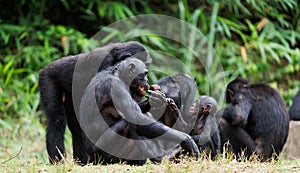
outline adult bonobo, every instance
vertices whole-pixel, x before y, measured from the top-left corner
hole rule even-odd
[[[194,79],[190,76],[186,74],[174,74],[176,75],[168,76],[162,78],[155,83],[160,87],[161,91],[166,94],[166,97],[172,98],[177,106],[181,111],[183,117],[186,121],[190,121],[189,120],[188,116],[190,115],[189,110],[194,101],[195,96],[196,92],[196,85]]]
[[[211,152],[211,158],[215,158],[220,147],[220,137],[218,128],[219,118],[220,117],[216,117],[215,113],[217,109],[217,105],[215,100],[212,97],[204,96],[199,97],[195,103],[193,103],[196,91],[195,83],[194,79],[190,76],[186,74],[177,74],[173,75],[164,77],[155,83],[160,87],[155,86],[151,86],[155,89],[158,89],[165,93],[167,98],[168,97],[172,98],[176,104],[179,109],[180,107],[182,117],[187,124],[185,127],[184,132],[189,133],[195,141],[200,150],[205,151]],[[170,111],[167,111],[160,119],[164,124],[169,125],[169,122],[173,122],[179,119],[180,121],[180,117],[173,117],[177,114],[170,114]]]
[[[135,99],[134,95],[141,97],[145,95],[148,88],[148,81],[146,77],[148,71],[140,60],[133,58],[125,60],[114,66],[100,72],[93,78],[86,89],[81,101],[80,110],[80,125],[85,133],[84,137],[85,141],[85,148],[91,158],[91,162],[98,163],[118,163],[121,161],[126,161],[130,164],[143,164],[147,158],[151,158],[160,157],[167,150],[179,143],[187,151],[191,153],[199,154],[199,150],[190,136],[184,133],[177,131],[166,126],[152,118],[150,114],[143,114]],[[151,97],[149,101],[151,104]]]
[[[123,43],[109,44],[101,48],[97,48],[89,53],[85,53],[72,56],[64,57],[55,61],[41,69],[39,73],[39,89],[41,96],[41,100],[47,119],[46,145],[50,160],[51,163],[59,162],[65,154],[64,141],[64,135],[66,126],[66,122],[72,134],[73,152],[74,159],[79,162],[86,163],[88,158],[88,156],[83,146],[82,137],[82,132],[75,114],[78,110],[81,97],[84,90],[95,73],[115,64],[129,57],[134,56],[143,61],[147,67],[148,67],[151,62],[148,52],[139,42],[127,42]],[[72,95],[72,91],[74,94],[73,79],[78,80],[81,86],[75,91],[76,95]],[[86,64],[74,73],[79,61],[80,61]],[[94,71],[88,67],[97,67]],[[79,100],[75,105],[74,104],[74,100]],[[73,78],[76,73],[77,76]],[[81,75],[82,79],[78,77]]]
[[[300,91],[298,91],[298,92],[294,98],[293,97],[293,102],[289,110],[290,121],[291,120],[299,121],[300,119]]]
[[[223,116],[220,123],[220,130],[222,145],[228,141],[234,154],[240,156],[242,151],[244,151],[247,158],[254,153],[260,157],[262,161],[266,161],[274,155],[277,156],[281,151],[287,139],[289,126],[289,117],[283,100],[279,93],[268,85],[264,83],[255,83],[251,84],[247,79],[237,78],[228,84],[226,91],[226,101],[229,105],[223,110]]]

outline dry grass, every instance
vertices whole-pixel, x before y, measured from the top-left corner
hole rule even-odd
[[[300,160],[288,160],[282,159],[275,162],[261,163],[257,161],[247,161],[237,162],[236,160],[220,159],[216,161],[212,161],[204,159],[201,159],[197,161],[193,160],[187,160],[177,164],[167,161],[160,164],[154,164],[148,163],[143,166],[132,166],[119,164],[109,165],[95,165],[97,166],[90,165],[82,167],[77,165],[74,163],[67,160],[65,164],[57,165],[50,165],[46,162],[35,159],[22,160],[22,159],[17,158],[5,163],[1,165],[1,172],[300,172]]]
[[[168,161],[164,161],[160,164],[156,164],[148,163],[143,166],[132,166],[119,164],[109,165],[95,165],[97,166],[90,165],[82,167],[77,165],[71,161],[71,154],[70,150],[71,146],[70,134],[67,132],[66,139],[66,145],[68,156],[64,164],[56,165],[54,166],[49,164],[48,161],[45,147],[44,130],[40,125],[32,123],[27,119],[23,119],[22,121],[8,123],[5,125],[0,123],[0,171],[3,172],[300,172],[300,159],[285,157],[286,153],[282,155],[278,161],[271,161],[266,163],[262,163],[254,159],[251,161],[238,161],[230,157],[226,157],[220,154],[216,161],[213,161],[201,158],[197,161],[189,159],[185,159],[180,163],[176,164]]]

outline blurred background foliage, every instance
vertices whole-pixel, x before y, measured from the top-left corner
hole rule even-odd
[[[1,4],[0,17],[0,126],[8,126],[6,122],[12,119],[17,119],[25,116],[33,122],[39,122],[43,114],[39,105],[39,96],[37,88],[38,71],[50,62],[63,56],[81,53],[92,36],[104,27],[118,20],[141,14],[163,14],[178,18],[200,29],[214,48],[217,58],[221,60],[224,71],[225,78],[227,82],[238,76],[249,78],[252,82],[266,81],[279,90],[289,107],[291,100],[299,89],[300,69],[300,5],[297,0],[247,0],[243,1],[237,0],[149,0],[141,1],[137,0],[107,1],[98,0],[94,1],[86,0],[11,0]],[[198,67],[199,63],[195,62],[195,57],[186,49],[182,49],[170,41],[164,41],[156,36],[141,37],[137,39],[148,48],[162,51],[177,57],[186,64],[195,78],[199,87],[199,94],[207,94],[204,85],[207,85],[208,81],[202,68]],[[160,75],[154,72],[150,77],[154,81]],[[223,88],[226,86],[210,86]]]

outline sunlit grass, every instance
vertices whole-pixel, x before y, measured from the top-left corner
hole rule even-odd
[[[1,172],[296,172],[300,171],[300,159],[288,159],[282,156],[280,156],[278,161],[272,160],[270,162],[262,163],[256,158],[238,160],[229,153],[219,154],[216,160],[214,161],[207,159],[203,156],[196,160],[189,158],[183,158],[179,163],[175,163],[165,160],[160,164],[155,164],[148,162],[142,166],[133,166],[121,164],[105,165],[94,165],[80,166],[72,161],[71,144],[71,140],[69,131],[67,131],[66,140],[67,157],[64,164],[50,165],[48,161],[45,145],[45,129],[40,129],[41,125],[35,123],[31,123],[25,116],[21,121],[16,122],[10,121],[7,122],[6,126],[1,125],[0,132],[0,168]]]

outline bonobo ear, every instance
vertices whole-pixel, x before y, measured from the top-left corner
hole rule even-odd
[[[130,76],[136,75],[136,67],[134,63],[130,63],[128,66],[128,71]]]

